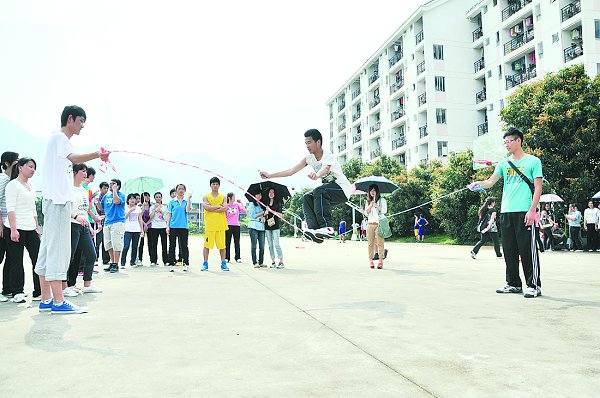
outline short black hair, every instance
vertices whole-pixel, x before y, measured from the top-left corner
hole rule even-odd
[[[214,183],[218,183],[220,186],[220,179],[217,177],[212,177],[210,180],[210,184],[212,185]]]
[[[106,182],[104,181],[99,184],[99,188],[104,188],[104,187],[108,188],[109,186],[110,185]]]
[[[115,178],[111,179],[111,181],[112,182],[118,185],[119,189],[121,188],[121,181],[119,179]]]
[[[83,170],[87,170],[87,167],[85,163],[77,163],[72,166],[73,170],[73,174],[77,173],[79,171]]]
[[[176,191],[181,185],[185,191],[186,189],[186,188],[185,184],[181,183],[180,183],[176,185]]]
[[[315,142],[320,141],[321,141],[321,146],[323,142],[322,134],[316,129],[309,129],[304,133],[304,137],[307,138],[309,137],[313,139]]]
[[[66,106],[65,106],[61,115],[61,127],[67,126],[66,125],[68,120],[68,116],[71,115],[73,120],[74,120],[79,116],[83,117],[86,121],[87,119],[86,114],[84,110],[80,107],[75,105],[68,105]]]
[[[175,191],[176,193],[176,188],[174,188],[170,190],[170,195],[174,193]]]
[[[37,164],[35,160],[31,158],[27,157],[22,157],[24,158],[19,159],[17,163],[13,169],[12,168],[11,180],[12,180],[18,177],[19,173],[19,172],[18,168],[24,166],[29,162],[32,162],[34,165],[34,167],[37,171]]]
[[[7,151],[3,153],[2,152],[1,158],[0,160],[2,164],[1,166],[3,170],[5,170],[9,168],[12,163],[18,160],[19,156],[19,154],[15,152]]]
[[[138,193],[133,193],[133,195],[137,198],[142,196]]]
[[[92,175],[95,175],[96,173],[95,169],[92,167],[87,167],[87,173],[88,177]]]
[[[509,127],[503,136],[503,139],[509,136],[517,137],[521,139],[521,141],[522,143],[524,139],[524,135],[523,132],[518,129],[513,127]]]
[[[128,203],[131,198],[134,198],[135,200],[135,194],[133,193],[131,193],[127,195],[126,202]]]

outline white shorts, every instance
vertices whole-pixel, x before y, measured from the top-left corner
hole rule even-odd
[[[44,199],[42,205],[42,212],[44,216],[43,232],[38,257],[35,268],[35,272],[40,276],[44,276],[47,281],[66,280],[71,256],[71,214],[72,202],[68,202],[64,204],[54,204],[48,199]]]
[[[103,243],[105,250],[111,250],[119,252],[123,250],[124,243],[125,223],[123,222],[118,222],[104,227]]]

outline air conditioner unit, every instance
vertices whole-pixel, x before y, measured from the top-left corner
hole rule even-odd
[[[495,108],[493,108],[493,103],[491,103],[487,105],[487,111],[491,111]]]

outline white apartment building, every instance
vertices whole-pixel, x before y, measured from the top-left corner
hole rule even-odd
[[[502,154],[500,112],[508,95],[512,94],[517,86],[530,80],[539,79],[547,73],[577,63],[583,63],[589,76],[597,74],[600,67],[600,0],[482,0],[466,11],[464,0],[432,0],[421,6],[398,29],[327,102],[330,122],[330,148],[342,164],[355,157],[363,161],[373,161],[382,153],[394,157],[409,168],[434,158],[444,159],[450,151],[478,148],[492,148],[493,154],[486,154],[484,159],[493,161]]]

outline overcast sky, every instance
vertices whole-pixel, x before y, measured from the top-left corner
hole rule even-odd
[[[78,104],[86,109],[88,120],[81,136],[73,139],[74,147],[103,146],[112,149],[141,151],[173,158],[182,153],[207,154],[233,166],[243,166],[260,159],[268,171],[289,167],[306,155],[302,134],[309,128],[318,128],[323,134],[328,148],[328,110],[325,103],[346,81],[423,2],[418,0],[373,0],[369,1],[339,0],[291,2],[233,0],[225,2],[171,1],[39,1],[1,0],[0,5],[0,52],[4,61],[0,64],[0,117],[6,118],[42,140],[59,127],[60,112],[65,104]],[[204,167],[199,156],[195,159],[184,159]]]

